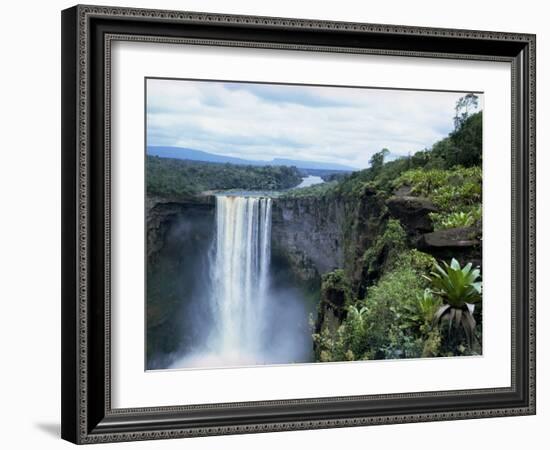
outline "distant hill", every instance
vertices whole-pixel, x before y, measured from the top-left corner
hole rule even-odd
[[[210,153],[198,150],[180,147],[162,146],[148,146],[147,151],[148,155],[175,159],[199,161],[218,163],[228,163],[240,165],[269,166],[294,166],[300,169],[312,169],[349,172],[359,170],[352,167],[334,163],[276,158],[269,161],[255,160],[250,160],[234,157]]]

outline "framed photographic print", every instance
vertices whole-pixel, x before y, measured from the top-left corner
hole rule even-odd
[[[535,35],[91,6],[76,6],[62,12],[62,224],[62,437],[76,443],[88,443],[535,414]]]

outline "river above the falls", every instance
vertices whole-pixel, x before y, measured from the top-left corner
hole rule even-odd
[[[309,175],[303,178],[302,177],[302,182],[295,188],[303,188],[312,186],[318,184],[324,183],[324,181],[321,177],[312,175]]]

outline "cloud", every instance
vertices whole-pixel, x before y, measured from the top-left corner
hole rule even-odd
[[[241,158],[269,160],[275,157],[338,163],[361,168],[367,167],[371,155],[383,148],[389,148],[393,156],[404,156],[428,147],[451,132],[455,102],[465,93],[458,93],[286,85],[149,79],[147,83],[147,145],[180,146]]]

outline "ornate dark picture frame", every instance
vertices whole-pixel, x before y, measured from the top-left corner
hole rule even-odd
[[[76,444],[352,426],[535,414],[535,35],[524,34],[337,22],[91,6],[76,6],[62,12],[62,437]],[[503,388],[324,398],[204,405],[118,409],[111,408],[110,299],[110,44],[117,40],[247,47],[325,52],[337,52],[510,62],[512,69],[512,341],[512,386]]]

